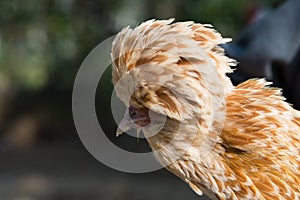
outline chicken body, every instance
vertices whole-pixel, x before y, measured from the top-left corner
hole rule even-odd
[[[223,49],[218,46],[228,41],[208,25],[197,24],[193,22],[180,22],[172,24],[172,20],[150,20],[133,29],[125,28],[115,38],[112,49],[113,69],[113,81],[118,95],[125,104],[131,108],[130,116],[134,122],[139,122],[139,118],[134,116],[142,116],[140,125],[149,123],[145,109],[167,118],[162,129],[156,135],[150,135],[144,130],[146,138],[156,157],[162,165],[186,182],[199,196],[203,192],[212,199],[300,199],[300,113],[292,108],[281,95],[280,90],[269,87],[267,82],[261,79],[250,79],[235,88],[225,74],[233,71],[229,67],[235,65],[234,61],[224,56]],[[128,121],[126,129],[131,128]]]

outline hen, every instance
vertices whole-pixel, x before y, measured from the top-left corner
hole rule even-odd
[[[173,23],[169,20],[152,20],[145,22],[133,29],[128,27],[123,29],[114,40],[112,48],[113,72],[113,81],[118,97],[129,107],[121,124],[119,132],[134,128],[142,129],[150,146],[160,163],[188,184],[200,196],[203,192],[212,199],[300,199],[300,113],[285,102],[279,89],[268,87],[269,83],[262,79],[252,79],[234,87],[226,74],[232,72],[230,66],[235,66],[235,61],[225,56],[223,50],[219,45],[230,40],[224,38],[209,25],[204,25],[192,22],[183,22]],[[155,134],[151,134],[150,127],[161,123],[165,125]],[[162,116],[166,118],[162,123],[160,120]]]

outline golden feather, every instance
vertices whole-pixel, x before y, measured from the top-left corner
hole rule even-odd
[[[292,108],[281,95],[280,90],[269,87],[269,83],[262,79],[252,79],[234,87],[226,74],[232,72],[230,66],[235,66],[235,61],[225,56],[223,50],[219,45],[230,40],[224,38],[209,25],[204,25],[192,22],[182,22],[172,23],[172,20],[152,20],[145,22],[133,29],[128,27],[122,30],[115,38],[112,49],[113,71],[113,80],[118,95],[128,107],[133,106],[138,114],[139,109],[148,109],[160,115],[168,116],[162,131],[147,139],[157,158],[169,170],[186,182],[199,196],[203,192],[213,199],[300,199],[300,113]]]

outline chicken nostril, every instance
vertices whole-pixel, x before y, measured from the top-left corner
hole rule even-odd
[[[129,114],[131,117],[132,118],[137,114],[136,109],[132,106],[130,106],[129,109]]]
[[[132,111],[129,111],[130,116],[133,117],[136,115],[136,112]]]

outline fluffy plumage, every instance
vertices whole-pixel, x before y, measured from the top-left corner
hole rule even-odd
[[[143,124],[148,117],[144,110],[150,110],[158,115],[167,117],[163,127],[156,135],[147,137],[147,132],[144,133],[158,160],[169,170],[186,182],[199,196],[203,192],[213,199],[300,199],[300,113],[292,108],[283,98],[279,89],[272,88],[262,79],[251,79],[235,87],[225,74],[232,72],[230,66],[235,66],[235,61],[225,56],[222,49],[219,45],[230,40],[224,38],[209,25],[204,25],[191,22],[184,22],[172,23],[173,20],[150,20],[133,29],[126,27],[115,38],[112,49],[113,71],[113,80],[118,95],[127,106],[133,108],[129,114],[125,114],[124,130]],[[128,118],[129,117],[140,123],[132,124]]]

